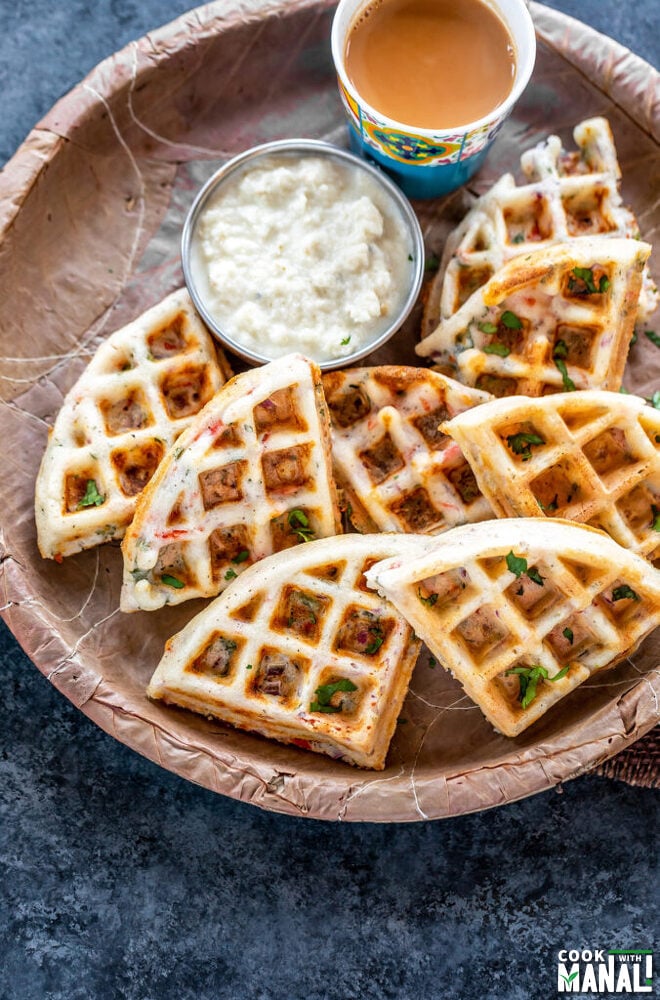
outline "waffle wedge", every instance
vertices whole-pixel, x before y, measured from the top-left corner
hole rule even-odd
[[[218,351],[196,313],[185,288],[175,292],[103,342],[83,373],[67,394],[53,426],[37,478],[35,492],[35,512],[39,550],[44,558],[61,558],[122,535],[133,516],[138,495],[152,477],[165,452],[231,374],[224,356]]]
[[[432,358],[441,369],[468,385],[488,391],[497,396],[521,395],[538,396],[565,390],[593,388],[619,389],[632,334],[643,269],[652,247],[637,240],[586,237],[568,244],[560,244],[510,260],[452,316],[415,348],[420,356]]]
[[[439,428],[441,423],[468,408],[489,400],[490,395],[466,387],[433,371],[405,366],[382,366],[350,369],[328,373],[322,377],[331,418],[333,462],[336,479],[348,500],[351,520],[359,532],[384,531],[436,533],[456,524],[492,517],[492,511],[477,487],[475,479],[459,448]]]
[[[560,138],[554,135],[522,154],[521,165],[527,182],[517,187],[512,174],[506,174],[478,200],[447,240],[439,269],[429,290],[422,326],[422,336],[426,337],[443,321],[457,312],[470,295],[489,280],[506,262],[514,257],[582,236],[639,237],[639,228],[633,213],[623,205],[619,189],[621,174],[611,129],[607,120],[599,117],[586,120],[576,126],[573,133],[578,150],[570,152],[563,149]],[[658,305],[658,291],[645,266],[637,311],[640,322],[645,320]]]
[[[512,397],[496,400],[479,408],[478,420],[474,411],[462,413],[441,427],[458,443],[469,462],[481,490],[499,517],[536,516],[558,517],[587,523],[607,531],[619,544],[652,560],[660,559],[660,413],[639,397],[595,390],[576,393],[563,393],[541,398]]]
[[[597,671],[613,666],[632,652],[647,634],[660,624],[660,572],[598,530],[573,522],[532,518],[515,518],[461,526],[427,541],[426,551],[419,555],[391,558],[369,568],[366,581],[394,604],[438,659],[457,679],[496,729],[509,737],[518,735],[561,699]]]
[[[397,535],[349,535],[314,541],[287,552],[277,553],[246,572],[169,641],[147,691],[151,697],[220,719],[242,729],[328,755],[365,768],[382,769],[421,643],[391,605],[366,588],[363,573],[376,560],[416,548],[408,537]]]
[[[340,529],[336,492],[331,472],[330,431],[319,368],[300,355],[293,354],[235,377],[223,387],[166,456],[139,501],[134,519],[123,541],[124,574],[121,598],[122,611],[151,610],[193,598],[214,596],[250,564],[270,554],[313,538],[336,534]]]

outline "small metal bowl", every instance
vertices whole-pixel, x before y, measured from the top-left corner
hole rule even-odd
[[[351,153],[325,142],[303,139],[273,141],[250,149],[227,161],[201,188],[187,216],[183,230],[181,249],[184,278],[193,301],[204,322],[220,342],[236,354],[249,362],[266,363],[281,355],[269,356],[252,350],[229,335],[211,313],[205,300],[204,291],[196,280],[192,263],[192,248],[200,215],[224,183],[248,166],[274,156],[290,156],[298,158],[309,155],[328,157],[367,173],[374,179],[389,199],[394,212],[398,212],[408,232],[412,248],[413,265],[411,269],[410,286],[396,315],[392,315],[391,322],[371,340],[349,355],[317,362],[322,370],[329,370],[352,365],[384,344],[401,326],[413,308],[421,287],[424,271],[424,247],[421,228],[409,202],[392,181],[382,172]],[[309,352],[303,352],[315,360]]]

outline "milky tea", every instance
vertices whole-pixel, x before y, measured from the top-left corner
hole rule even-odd
[[[346,73],[355,89],[374,110],[400,123],[423,129],[449,129],[476,121],[494,111],[511,93],[516,72],[516,55],[514,42],[502,19],[488,4],[479,0],[373,0],[356,17],[348,32],[344,57]]]

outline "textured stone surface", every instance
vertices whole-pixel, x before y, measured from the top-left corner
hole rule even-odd
[[[383,998],[435,998],[535,1000],[555,995],[555,951],[560,947],[652,947],[657,924],[653,908],[658,871],[655,831],[659,816],[660,794],[596,778],[582,778],[556,791],[485,814],[411,826],[343,826],[300,821],[260,812],[193,786],[147,762],[93,726],[32,667],[4,626],[0,626],[4,721],[0,729],[0,854],[3,870],[0,898],[0,997],[10,1000],[104,1000],[117,997],[139,1000],[379,1000]],[[0,6],[0,162],[9,156],[41,115],[104,56],[189,7],[175,0],[32,3],[3,1]],[[563,0],[551,4],[618,38],[657,65],[660,61],[660,2],[623,4],[610,0]]]

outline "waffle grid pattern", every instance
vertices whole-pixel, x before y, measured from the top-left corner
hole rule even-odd
[[[434,359],[463,382],[499,396],[519,395],[538,396],[570,389],[619,388],[634,324],[634,308],[638,300],[641,278],[640,269],[650,253],[650,246],[636,240],[583,239],[559,245],[510,261],[453,316],[416,347],[417,353]],[[593,293],[580,276],[584,273],[595,284]]]
[[[455,530],[445,553],[440,535],[434,543],[434,552],[409,561],[404,570],[386,563],[372,567],[367,581],[390,598],[446,669],[451,671],[497,730],[514,737],[595,672],[614,664],[660,622],[660,574],[638,557],[625,551],[601,533],[565,522],[549,524],[538,519],[513,520],[471,526]],[[506,671],[541,666],[548,672],[531,704],[521,707],[519,676]],[[518,575],[507,566],[508,553],[526,560],[526,569]],[[530,543],[536,531],[545,534],[545,544]],[[568,666],[568,672],[553,683],[552,679]]]
[[[441,268],[429,301],[424,333],[428,335],[440,319],[452,316],[473,292],[486,283],[501,266],[513,257],[581,236],[639,237],[639,228],[633,213],[623,205],[619,190],[620,170],[611,129],[606,119],[594,118],[580,123],[573,132],[578,151],[563,151],[560,137],[552,136],[521,156],[521,166],[528,183],[517,187],[511,174],[504,175],[493,188],[479,199],[447,243]],[[658,306],[658,292],[646,269],[638,311],[641,322]]]
[[[310,538],[335,534],[338,529],[337,502],[330,472],[329,433],[317,369],[300,356],[291,356],[236,378],[212,403],[162,465],[123,543],[125,567],[122,606],[123,610],[150,609],[196,597],[216,595],[253,562]]]
[[[481,423],[460,416],[442,427],[458,441],[498,516],[536,516],[561,517],[588,523],[604,530],[622,546],[654,560],[660,555],[660,531],[653,527],[660,512],[660,413],[635,397],[595,391],[576,394],[564,394],[537,400],[503,399],[480,410]],[[541,439],[542,443],[525,444],[525,438]]]
[[[492,517],[492,510],[479,491],[474,478],[461,452],[446,435],[439,432],[440,423],[454,415],[490,399],[489,395],[463,386],[434,372],[395,366],[383,366],[334,372],[323,377],[332,422],[333,460],[338,479],[350,499],[353,521],[359,530],[436,533],[461,523]]]
[[[419,648],[410,627],[389,603],[366,588],[363,573],[375,560],[393,554],[403,541],[382,536],[346,536],[310,543],[285,558],[275,555],[237,581],[170,643],[149,687],[150,695],[207,712],[233,724],[364,766],[381,767]],[[347,680],[355,690],[339,690],[324,700],[323,687]],[[217,658],[218,645],[231,648],[228,657]],[[319,708],[319,698],[328,702]]]
[[[148,482],[168,448],[224,382],[228,368],[221,355],[219,366],[211,339],[198,318],[186,291],[179,290],[114,334],[100,346],[89,365],[67,395],[53,427],[36,485],[36,512],[40,548],[43,556],[60,558],[109,539],[121,537],[134,512],[137,496]],[[82,506],[89,481],[102,501]]]

